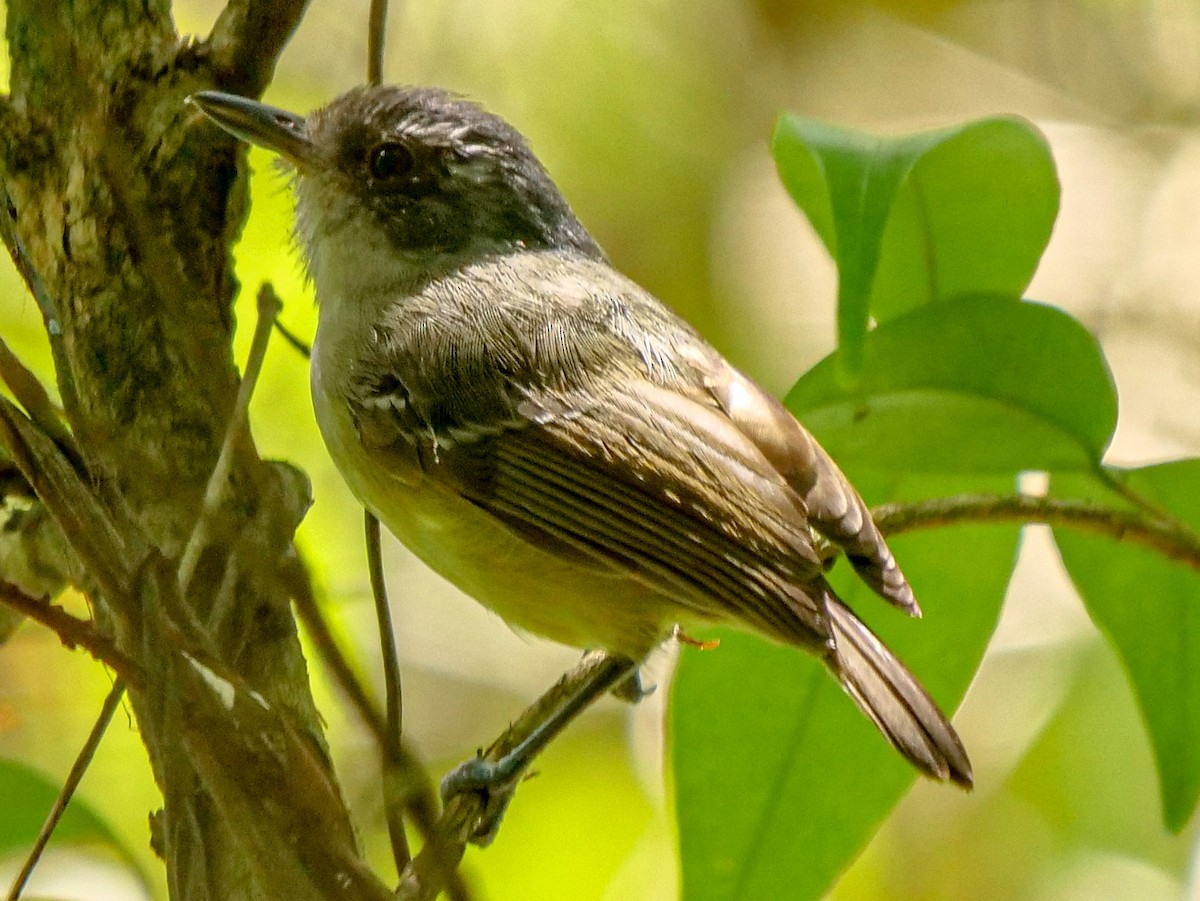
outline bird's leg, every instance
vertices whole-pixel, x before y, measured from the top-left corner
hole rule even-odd
[[[473,826],[470,841],[485,846],[494,838],[500,822],[522,776],[535,757],[578,715],[607,691],[615,688],[637,674],[638,661],[593,650],[589,653],[519,718],[502,737],[487,750],[457,767],[443,779],[440,790],[447,805],[457,795],[476,794],[482,799],[482,809]]]

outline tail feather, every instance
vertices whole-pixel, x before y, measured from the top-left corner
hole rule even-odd
[[[899,659],[845,606],[830,592],[826,592],[825,605],[834,646],[826,661],[844,688],[897,750],[928,776],[941,780],[948,779],[966,788],[972,785],[971,763],[959,737],[933,700]]]

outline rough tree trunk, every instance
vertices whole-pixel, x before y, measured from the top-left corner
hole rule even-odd
[[[306,479],[288,466],[260,460],[248,436],[236,442],[230,474],[193,574],[180,589],[179,562],[198,521],[240,383],[231,348],[235,292],[229,246],[243,224],[247,196],[244,151],[183,102],[192,91],[211,88],[258,95],[306,3],[230,2],[208,42],[181,43],[165,0],[93,0],[73,3],[10,0],[6,18],[12,69],[10,95],[0,101],[0,165],[11,218],[9,244],[42,309],[52,343],[60,392],[80,458],[70,464],[81,479],[54,482],[65,495],[50,510],[91,509],[79,497],[91,491],[104,524],[75,524],[102,539],[74,543],[98,619],[134,666],[130,697],[165,804],[155,821],[155,844],[165,858],[173,898],[387,897],[386,891],[363,866],[330,767],[289,605],[292,534],[308,503]],[[55,448],[32,437],[24,467],[46,468]]]

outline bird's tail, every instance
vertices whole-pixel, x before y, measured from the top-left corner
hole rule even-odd
[[[935,703],[905,665],[828,589],[824,599],[834,646],[825,659],[827,664],[844,688],[896,749],[926,775],[941,780],[948,779],[966,788],[972,785],[971,764],[959,737]]]

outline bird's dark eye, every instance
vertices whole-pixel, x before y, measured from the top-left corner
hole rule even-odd
[[[407,174],[413,168],[414,160],[412,152],[401,142],[389,141],[377,145],[370,150],[368,157],[368,166],[370,173],[375,179],[388,180]]]

